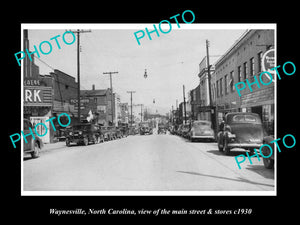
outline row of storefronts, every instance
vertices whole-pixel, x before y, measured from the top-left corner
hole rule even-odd
[[[30,61],[28,57],[24,57],[23,66],[23,117],[30,120],[34,127],[37,123],[44,123],[47,127],[48,131],[42,138],[43,143],[50,143],[58,141],[64,134],[65,129],[58,124],[57,120],[52,120],[55,130],[55,132],[48,120],[49,118],[56,117],[62,113],[67,113],[71,119],[71,125],[78,123],[78,84],[73,76],[71,76],[59,70],[55,69],[47,75],[41,75],[39,72],[39,68],[35,63],[34,55],[33,54]],[[90,116],[90,118],[96,118],[95,122],[105,125],[111,125],[112,117],[116,118],[117,115],[112,115],[112,107],[119,103],[119,101],[114,93],[114,100],[112,101],[110,89],[98,90],[93,86],[92,90],[80,92],[81,106],[81,116],[80,121],[84,120]],[[23,49],[29,49],[28,30],[23,30]],[[38,126],[38,133],[43,134],[45,133],[45,126]],[[59,118],[62,124],[68,123],[68,118],[63,116]],[[113,111],[117,114],[117,110],[113,110]]]
[[[263,70],[262,61],[263,55],[269,50],[274,48],[274,39],[275,37],[274,30],[248,30],[220,57],[210,57],[210,72],[211,78],[210,82],[211,88],[211,104],[209,96],[209,83],[206,57],[203,58],[199,65],[199,83],[194,89],[189,92],[189,97],[186,104],[190,105],[190,112],[186,112],[190,120],[207,120],[211,121],[214,127],[218,130],[219,125],[223,119],[224,115],[229,112],[250,112],[259,113],[266,131],[270,134],[274,134],[275,106],[275,89],[274,82],[267,86],[261,85],[259,89],[257,85],[252,85],[252,91],[246,88],[240,97],[237,93],[234,84],[240,82],[246,82],[246,78],[250,82],[254,82],[254,76],[258,77]],[[266,76],[262,77],[263,82],[268,83],[270,79]]]

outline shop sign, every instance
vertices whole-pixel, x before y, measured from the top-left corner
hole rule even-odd
[[[40,86],[40,80],[38,79],[24,79],[24,86]]]
[[[80,98],[80,102],[81,106],[89,103],[89,99],[87,98]],[[75,105],[79,104],[78,103],[78,99],[70,99],[70,104]]]
[[[24,105],[27,106],[52,106],[52,88],[50,87],[41,87],[25,86],[24,89]]]
[[[262,58],[262,69],[263,71],[267,71],[271,73],[271,74],[275,74],[276,72],[275,70],[271,70],[275,67],[275,50],[273,49],[271,49],[264,53],[264,54]]]

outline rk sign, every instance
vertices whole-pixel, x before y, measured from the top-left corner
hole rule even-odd
[[[51,106],[52,102],[52,91],[51,87],[24,87],[24,102],[25,106],[33,106],[37,105],[44,106]]]
[[[41,103],[42,101],[40,95],[41,90],[33,89],[35,90],[25,89],[25,94],[24,98],[25,102],[39,102]]]

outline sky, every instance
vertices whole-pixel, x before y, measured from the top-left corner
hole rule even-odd
[[[159,38],[155,32],[151,34],[152,40],[145,35],[140,41],[142,45],[138,45],[133,33],[139,30],[145,30],[146,26],[150,31],[154,29],[153,24],[131,24],[127,27],[121,24],[113,26],[97,24],[99,25],[84,25],[84,29],[91,29],[91,32],[80,34],[80,44],[81,48],[80,59],[80,81],[82,90],[91,90],[93,83],[97,89],[110,88],[109,76],[102,73],[116,70],[119,74],[113,74],[113,90],[120,95],[121,101],[130,103],[130,95],[126,91],[136,91],[133,95],[133,104],[144,104],[149,111],[165,114],[171,110],[172,106],[176,107],[176,99],[178,99],[178,104],[183,101],[183,85],[185,85],[185,93],[187,99],[188,92],[199,84],[199,64],[206,55],[206,39],[210,41],[209,54],[216,59],[227,51],[242,34],[246,31],[247,27],[239,26],[232,29],[228,28],[209,26],[202,27],[198,24],[184,24],[178,29],[176,24],[172,24],[172,30],[165,34],[159,32]],[[52,73],[54,67],[72,76],[77,80],[77,39],[72,45],[66,45],[61,38],[66,30],[71,30],[67,24],[64,28],[54,29],[46,26],[40,27],[36,26],[32,29],[28,28],[30,50],[34,51],[33,45],[39,46],[42,41],[49,41],[52,45],[52,52],[47,55],[40,54],[40,59],[49,66],[36,59],[35,62],[39,67],[41,75]],[[58,39],[61,49],[57,48],[55,41],[49,39],[60,34]],[[72,40],[71,34],[65,36],[67,41]],[[83,28],[72,25],[72,30]],[[47,45],[43,45],[43,50],[47,52]],[[148,77],[144,78],[146,68]]]

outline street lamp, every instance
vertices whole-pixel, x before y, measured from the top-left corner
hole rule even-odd
[[[147,77],[147,72],[145,68],[144,78],[146,79]]]

